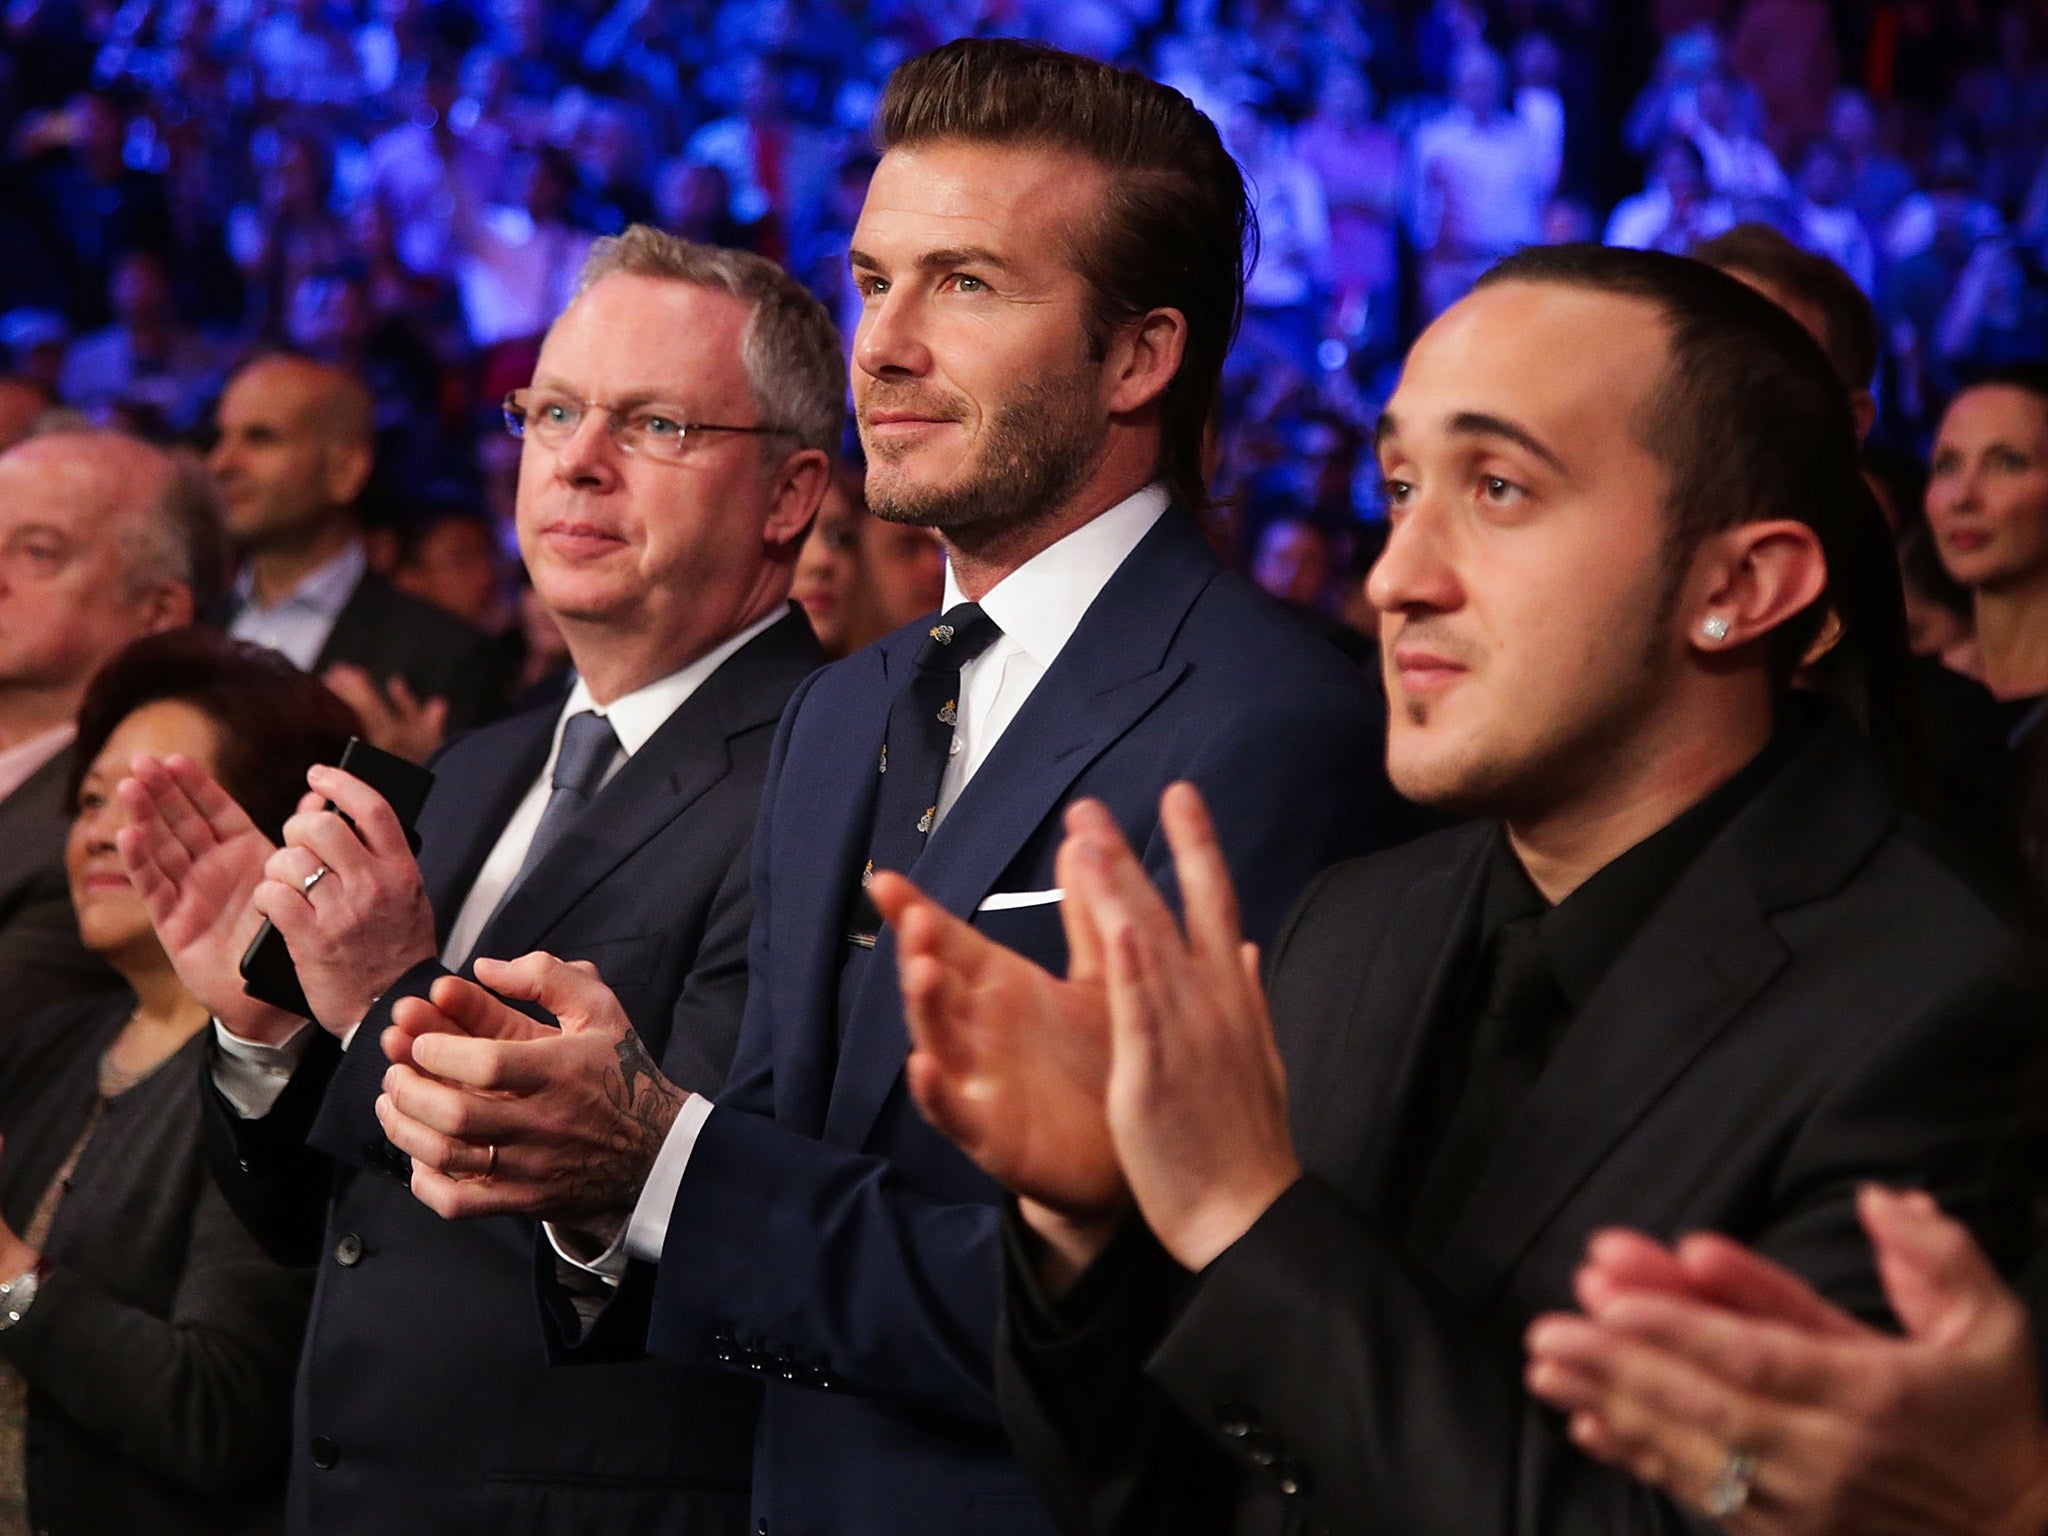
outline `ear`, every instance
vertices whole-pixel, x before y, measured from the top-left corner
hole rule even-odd
[[[1741,524],[1706,539],[1700,549],[1693,588],[1699,595],[1687,607],[1687,639],[1697,651],[1708,654],[1726,653],[1762,638],[1809,607],[1826,590],[1828,570],[1818,536],[1810,526],[1791,518]]]
[[[1112,416],[1133,413],[1153,404],[1162,396],[1180,368],[1187,340],[1187,323],[1182,311],[1161,307],[1118,327],[1111,337],[1104,362],[1103,377],[1107,390],[1105,405]]]
[[[829,456],[819,449],[805,449],[786,458],[772,473],[770,488],[771,508],[764,526],[764,540],[772,547],[793,552],[814,519],[830,482],[831,464]]]
[[[183,627],[196,621],[197,615],[191,588],[181,582],[165,582],[146,589],[136,600],[138,635],[148,635]]]
[[[1850,399],[1856,434],[1856,440],[1859,446],[1865,442],[1877,419],[1878,406],[1870,389],[1860,389],[1852,392]]]
[[[340,507],[350,506],[362,490],[368,479],[374,463],[374,447],[368,440],[344,441],[331,441],[324,450],[324,484],[330,505]]]

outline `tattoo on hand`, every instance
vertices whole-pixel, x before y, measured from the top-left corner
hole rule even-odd
[[[614,1114],[605,1143],[589,1148],[573,1181],[573,1200],[580,1211],[593,1215],[630,1212],[687,1094],[660,1074],[636,1031],[629,1028],[616,1044],[617,1073],[607,1073],[602,1084],[605,1101]]]

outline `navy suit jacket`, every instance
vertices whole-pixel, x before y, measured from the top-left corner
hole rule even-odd
[[[815,676],[798,693],[781,723],[755,840],[751,987],[731,1082],[694,1146],[669,1226],[649,1337],[655,1353],[689,1362],[709,1357],[760,1375],[767,1389],[755,1474],[756,1531],[888,1536],[1049,1530],[1045,1514],[1010,1456],[998,1423],[990,1372],[999,1301],[998,1188],[919,1117],[901,1082],[907,1048],[892,937],[884,933],[856,988],[842,1042],[835,1031],[846,912],[866,851],[886,711],[926,626],[916,624]],[[1251,586],[1219,569],[1192,517],[1169,510],[1118,570],[930,840],[911,873],[936,900],[1042,964],[1064,970],[1064,942],[1056,903],[977,913],[991,893],[1050,890],[1064,804],[1083,795],[1104,800],[1160,884],[1173,888],[1156,802],[1167,783],[1191,778],[1206,796],[1240,890],[1248,935],[1269,938],[1290,900],[1321,865],[1379,842],[1401,820],[1382,773],[1384,714],[1371,681]]]
[[[423,994],[444,968],[432,961],[416,966],[378,1002],[343,1054],[324,1033],[270,1115],[242,1121],[208,1083],[213,1162],[232,1205],[278,1258],[319,1264],[318,1288],[298,1383],[290,1508],[295,1532],[558,1532],[584,1530],[736,1533],[743,1527],[755,1401],[753,1383],[651,1360],[554,1370],[534,1299],[536,1228],[511,1219],[445,1223],[410,1196],[404,1159],[385,1141],[373,1111],[386,1065],[378,1039],[397,997]],[[777,717],[797,683],[823,659],[797,611],[730,657],[619,770],[482,932],[476,952],[506,958],[537,948],[599,964],[666,1073],[708,1093],[722,1085],[745,994],[748,842]],[[437,781],[419,821],[421,867],[443,937],[480,867],[547,757],[557,711],[541,710],[459,739],[436,761]]]

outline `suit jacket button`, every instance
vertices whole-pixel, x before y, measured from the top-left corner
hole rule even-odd
[[[361,1261],[365,1252],[365,1246],[359,1234],[350,1232],[344,1234],[338,1239],[334,1252],[334,1261],[342,1267],[353,1267]]]
[[[1256,1430],[1259,1423],[1257,1415],[1250,1408],[1237,1404],[1225,1404],[1218,1410],[1217,1417],[1218,1426],[1222,1434],[1231,1439],[1244,1440]]]
[[[1243,1445],[1246,1458],[1255,1465],[1264,1468],[1274,1468],[1280,1461],[1279,1445],[1269,1436],[1255,1431],[1243,1437]]]
[[[1270,1470],[1277,1487],[1282,1494],[1292,1498],[1306,1494],[1310,1487],[1310,1479],[1306,1469],[1293,1462],[1282,1460],[1275,1463]]]
[[[339,1448],[333,1440],[325,1436],[314,1436],[309,1444],[310,1458],[315,1467],[324,1470],[331,1469],[337,1465],[340,1458]]]
[[[768,1522],[765,1518],[757,1519],[755,1528],[756,1536],[769,1536],[769,1527]]]

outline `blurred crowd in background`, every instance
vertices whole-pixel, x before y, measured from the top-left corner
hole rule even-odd
[[[0,355],[12,373],[99,421],[204,444],[221,383],[256,348],[281,344],[352,371],[375,395],[379,473],[362,501],[374,563],[441,562],[421,587],[490,629],[516,626],[516,561],[506,532],[517,446],[499,429],[499,399],[527,378],[540,333],[565,300],[591,238],[639,221],[781,259],[852,329],[844,246],[873,164],[867,129],[881,83],[897,61],[954,35],[1027,35],[1149,71],[1211,113],[1255,186],[1262,237],[1217,439],[1226,549],[1278,594],[1335,612],[1354,599],[1378,509],[1368,433],[1406,342],[1495,258],[1527,242],[1582,238],[1681,251],[1742,221],[1763,221],[1846,268],[1882,316],[1876,448],[1917,460],[1948,397],[1977,370],[2040,353],[2048,327],[2048,2],[2018,0],[772,0],[9,0],[0,16]],[[17,386],[0,410],[28,415],[38,403]]]

